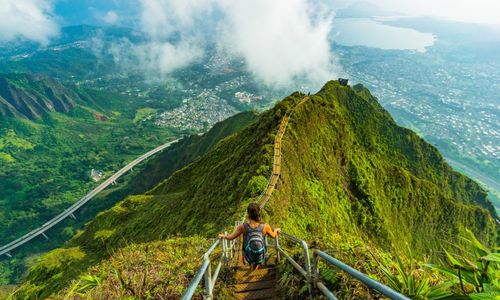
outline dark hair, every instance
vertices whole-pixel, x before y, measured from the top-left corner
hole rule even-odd
[[[256,203],[252,203],[248,205],[247,211],[249,219],[259,222],[261,219],[261,210],[260,206]]]

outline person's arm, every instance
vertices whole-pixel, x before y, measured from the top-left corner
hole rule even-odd
[[[236,238],[242,234],[243,232],[243,224],[240,224],[239,226],[235,228],[234,232],[228,235],[220,234],[219,233],[219,238],[230,240],[232,240]]]
[[[263,229],[263,233],[268,235],[272,237],[273,238],[275,238],[278,233],[281,232],[281,228],[275,228],[274,232],[268,224],[266,224]]]

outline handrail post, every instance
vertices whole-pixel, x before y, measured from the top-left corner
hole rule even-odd
[[[312,299],[312,281],[311,270],[310,257],[308,247],[306,242],[302,240],[301,243],[302,246],[304,250],[305,270],[306,271],[307,275],[306,279],[308,284],[309,295]]]
[[[234,260],[235,248],[235,243],[236,243],[235,241],[237,240],[231,240],[230,243],[230,252],[231,260]]]
[[[266,265],[268,264],[269,252],[270,251],[266,251],[265,255],[265,259],[264,264]],[[266,249],[268,249],[268,238],[266,234],[264,237],[265,250]]]
[[[314,286],[315,290],[317,288],[317,284],[319,279],[319,259],[314,250],[313,248],[313,256],[312,275],[312,279]]]
[[[279,242],[279,234],[277,234],[275,238],[275,242],[276,256],[276,264],[278,264],[280,260]]]
[[[225,262],[227,262],[229,254],[227,245],[228,245],[227,239],[222,238],[222,244],[223,252],[222,250],[223,260]],[[227,231],[225,231],[224,234],[224,236],[227,236]]]
[[[204,259],[204,260],[208,261],[208,265],[207,269],[204,274],[205,284],[204,291],[206,300],[207,299],[212,299],[213,295],[212,292],[211,273],[211,267],[210,260],[207,254],[205,254]]]

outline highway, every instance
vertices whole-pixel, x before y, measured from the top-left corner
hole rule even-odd
[[[495,189],[495,190],[500,192],[500,184],[497,179],[492,178],[457,161],[449,158],[445,157],[449,164],[458,169],[462,169],[464,173],[468,173],[469,177],[475,178],[482,183],[491,188]]]
[[[178,139],[162,145],[142,155],[131,162],[114,174],[101,184],[54,218],[44,224],[36,229],[13,241],[1,247],[0,248],[0,256],[4,255],[11,256],[9,252],[21,246],[36,237],[42,235],[46,237],[45,232],[56,225],[60,222],[68,217],[74,217],[73,213],[89,201],[100,192],[112,184],[125,173],[143,161],[180,140]]]

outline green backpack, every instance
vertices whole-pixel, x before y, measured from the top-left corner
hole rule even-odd
[[[248,223],[244,223],[245,232],[243,240],[243,255],[246,261],[250,264],[255,265],[259,265],[265,262],[267,250],[263,230],[265,224],[261,224],[255,229],[251,228]]]

